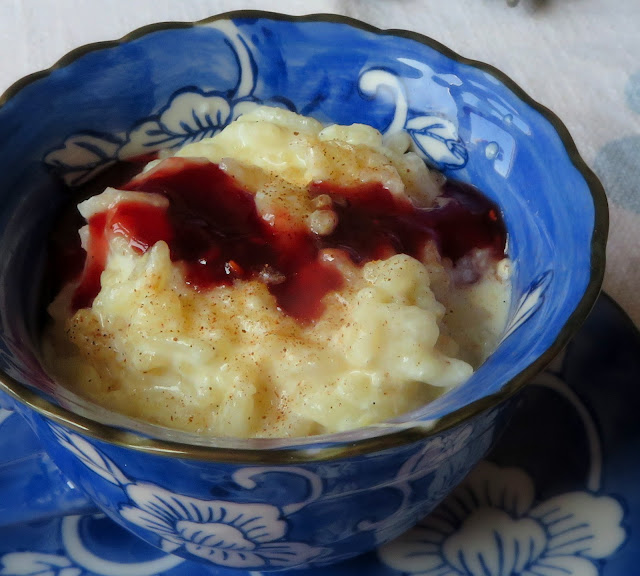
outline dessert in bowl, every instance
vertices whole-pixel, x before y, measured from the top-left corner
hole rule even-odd
[[[581,160],[563,125],[501,74],[488,66],[464,60],[431,40],[407,32],[379,31],[349,20],[326,16],[295,18],[241,11],[191,25],[164,25],[139,31],[116,43],[93,46],[73,54],[51,70],[11,88],[0,111],[3,157],[1,250],[3,407],[23,413],[60,469],[107,514],[149,542],[187,558],[249,570],[269,570],[327,564],[358,554],[399,534],[432,509],[488,450],[509,413],[513,394],[558,351],[585,318],[599,291],[603,271],[607,216],[603,190]],[[414,154],[448,178],[473,185],[499,207],[507,230],[511,302],[498,346],[469,378],[427,404],[386,420],[333,433],[283,438],[237,438],[169,429],[99,407],[53,381],[44,366],[40,345],[44,319],[42,289],[51,228],[62,206],[70,201],[70,189],[91,182],[116,163],[180,148],[214,136],[259,105],[287,109],[327,124],[370,125],[386,138],[405,131]]]
[[[379,131],[364,125],[328,126],[281,108],[255,106],[214,136],[162,154],[129,180],[70,206],[70,218],[79,211],[84,221],[77,233],[63,217],[52,252],[53,272],[62,288],[48,309],[53,320],[44,335],[44,362],[61,385],[111,410],[154,423],[209,436],[262,437],[298,437],[344,431],[391,419],[421,406],[465,381],[494,349],[504,329],[510,301],[509,260],[505,257],[506,233],[498,206],[470,187],[447,180],[409,149],[410,139],[405,132],[394,133],[386,146]]]

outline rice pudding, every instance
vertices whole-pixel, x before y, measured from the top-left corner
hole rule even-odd
[[[401,133],[387,139],[369,125],[329,126],[284,110],[262,107],[240,117],[214,137],[184,146],[174,155],[153,161],[129,182],[83,201],[78,208],[86,222],[79,232],[85,259],[82,272],[68,280],[48,309],[51,319],[44,336],[45,361],[55,379],[76,393],[110,409],[158,424],[211,436],[258,437],[294,437],[336,432],[381,422],[423,405],[466,380],[496,347],[506,323],[510,297],[509,261],[505,254],[506,233],[498,207],[469,186],[446,180],[409,149],[410,137]]]

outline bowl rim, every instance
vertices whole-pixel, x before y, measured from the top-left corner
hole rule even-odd
[[[282,439],[234,439],[233,446],[214,444],[226,439],[205,437],[152,425],[132,427],[136,420],[131,419],[121,427],[92,419],[60,406],[21,384],[0,369],[0,391],[49,420],[87,436],[121,447],[150,454],[224,463],[261,464],[290,464],[334,460],[363,455],[414,443],[437,435],[503,403],[519,391],[557,355],[586,319],[600,293],[605,269],[605,255],[609,224],[608,203],[602,184],[580,155],[567,127],[552,111],[532,98],[515,82],[499,69],[489,64],[464,57],[437,41],[420,33],[401,29],[382,29],[359,20],[338,14],[320,13],[292,15],[260,10],[236,10],[221,13],[193,22],[169,21],[154,23],[138,28],[116,40],[102,41],[83,45],[67,53],[49,68],[28,75],[16,81],[0,97],[0,109],[27,86],[70,64],[91,52],[113,48],[159,31],[200,27],[220,20],[249,19],[293,22],[323,22],[344,25],[380,36],[395,36],[418,42],[457,62],[483,71],[499,81],[519,99],[544,117],[552,126],[560,138],[571,162],[587,183],[594,205],[594,225],[590,247],[591,260],[589,281],[580,300],[551,345],[535,360],[503,385],[500,390],[463,406],[426,426],[422,423],[407,423],[386,428],[374,425],[356,429],[360,432],[373,431],[368,437],[349,438],[348,431],[320,436]],[[210,443],[188,443],[185,438],[192,440],[206,438]],[[169,438],[157,437],[158,431]]]

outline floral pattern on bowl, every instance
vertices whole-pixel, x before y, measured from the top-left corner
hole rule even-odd
[[[232,21],[221,20],[208,25],[224,33],[238,63],[236,86],[227,93],[221,90],[211,91],[187,87],[177,90],[153,116],[139,121],[125,134],[102,134],[87,130],[69,136],[62,145],[45,156],[43,161],[63,176],[68,185],[75,186],[82,185],[118,160],[125,160],[151,154],[164,149],[174,149],[215,135],[239,116],[260,105],[278,106],[297,111],[293,103],[283,98],[259,99],[254,94],[259,77],[259,69],[251,49],[251,39],[237,28]],[[399,78],[389,71],[370,69],[361,73],[359,86],[364,98],[372,99],[380,89],[392,87],[395,100],[395,111],[393,119],[382,131],[386,135],[405,130],[412,136],[414,150],[437,169],[460,169],[467,163],[467,150],[457,134],[456,124],[450,119],[438,116],[420,116],[411,110],[407,95]]]
[[[0,311],[0,370],[9,376],[0,385],[9,395],[0,399],[2,409],[16,409],[36,431],[43,448],[67,477],[53,476],[62,511],[85,511],[87,495],[106,515],[157,547],[223,569],[232,566],[268,571],[286,567],[317,568],[355,556],[395,538],[432,510],[489,450],[515,404],[510,396],[549,361],[589,311],[601,283],[606,217],[604,193],[578,155],[562,124],[499,72],[456,56],[427,38],[408,33],[379,31],[347,19],[278,17],[262,13],[239,12],[186,27],[166,25],[129,36],[122,41],[79,52],[61,66],[31,78],[0,107],[0,155],[7,169],[0,170]],[[219,438],[210,441],[156,429],[72,401],[42,372],[34,344],[39,320],[40,278],[52,216],[69,196],[68,184],[81,184],[115,161],[136,158],[217,132],[235,116],[258,103],[276,103],[326,122],[371,124],[387,135],[406,128],[416,152],[447,174],[476,185],[502,207],[509,233],[509,254],[516,265],[513,279],[514,303],[509,331],[494,354],[463,385],[393,422],[334,435],[267,442]],[[258,520],[243,532],[242,520],[223,521],[223,508],[232,516],[245,513],[253,505]],[[41,506],[52,486],[26,499],[32,507]],[[7,513],[1,520],[22,522]],[[74,523],[66,513],[65,530]]]

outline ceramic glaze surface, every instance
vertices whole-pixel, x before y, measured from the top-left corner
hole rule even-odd
[[[132,455],[125,450],[88,439],[42,419],[33,422],[44,447],[75,485],[86,491],[109,516],[164,551],[226,567],[267,570],[309,565],[321,565],[352,557],[357,550],[365,550],[387,541],[407,529],[434,507],[489,449],[496,430],[498,410],[492,411],[426,442],[355,458],[296,466],[240,466],[177,460],[172,462],[173,475],[166,476],[167,459],[145,454]]]
[[[640,501],[635,487],[640,479],[637,457],[639,427],[632,408],[638,396],[635,383],[640,375],[640,336],[627,318],[608,298],[603,297],[584,327],[565,352],[525,391],[515,416],[499,443],[443,504],[411,530],[373,552],[335,566],[299,572],[310,576],[372,574],[380,576],[473,576],[477,574],[523,576],[543,574],[627,576],[633,574],[639,558],[634,535],[640,525]],[[138,576],[208,574],[208,569],[144,545],[101,514],[86,513],[0,529],[0,575],[50,574],[60,576],[134,574]],[[186,506],[181,513],[201,514],[208,509],[201,501],[165,500],[148,517],[175,518],[178,502]],[[17,417],[7,417],[0,430],[10,429],[37,444],[30,429]],[[0,462],[11,452],[6,433],[1,435]],[[103,461],[97,468],[114,480],[115,469],[105,470]],[[535,425],[542,410],[546,416],[544,429]],[[220,574],[250,574],[222,569]],[[263,508],[262,521],[268,516],[267,508]],[[164,519],[155,526],[167,527]],[[95,452],[87,463],[95,461]]]
[[[45,219],[60,201],[60,194],[52,193],[51,174],[61,175],[68,184],[80,184],[114,162],[198,140],[217,133],[235,117],[259,104],[279,105],[327,122],[371,124],[387,135],[403,128],[411,135],[415,149],[429,163],[456,178],[471,182],[502,206],[510,235],[508,251],[517,265],[514,281],[516,309],[509,332],[518,332],[518,338],[509,338],[468,384],[430,405],[424,416],[436,417],[497,390],[550,346],[582,296],[591,274],[589,246],[594,226],[594,206],[587,182],[575,166],[549,121],[487,72],[456,61],[413,39],[380,34],[333,22],[294,22],[241,18],[217,21],[194,28],[157,31],[109,49],[93,51],[27,86],[0,109],[1,158],[15,169],[0,174],[0,192],[7,201],[3,218],[12,233],[5,235],[0,250],[9,256],[20,245],[20,258],[6,257],[0,267],[2,285],[14,285],[17,278],[31,289],[4,292],[8,309],[27,312],[32,325],[10,320],[0,346],[13,355],[3,354],[0,366],[14,377],[34,380],[46,389],[46,378],[23,351],[24,361],[16,360],[16,343],[28,341],[33,326],[34,266],[43,259],[41,244]],[[32,119],[16,134],[15,117]],[[517,329],[526,320],[526,329]]]
[[[65,514],[87,509],[86,494],[106,515],[165,552],[222,569],[258,571],[316,567],[347,559],[395,538],[434,508],[487,452],[508,416],[510,403],[489,403],[456,425],[433,434],[425,433],[434,420],[521,382],[523,372],[576,326],[565,327],[577,307],[583,316],[600,283],[606,224],[604,197],[559,124],[486,66],[467,64],[426,39],[371,30],[343,21],[258,18],[246,13],[189,27],[161,29],[87,52],[25,85],[0,107],[0,368],[11,378],[54,400],[58,391],[38,363],[37,336],[42,322],[40,292],[47,237],[54,215],[69,196],[69,188],[84,183],[114,163],[212,136],[242,113],[260,104],[282,106],[325,122],[371,124],[388,136],[403,128],[424,160],[452,177],[474,184],[502,207],[509,234],[508,252],[515,263],[513,305],[509,326],[498,349],[467,383],[393,424],[347,434],[277,443],[270,447],[294,446],[308,461],[270,465],[254,460],[241,464],[165,456],[127,448],[82,434],[81,427],[65,427],[3,394],[0,398],[0,432],[24,423],[11,410],[27,418],[46,452],[40,477],[51,484],[25,490],[28,502],[41,502],[46,512],[8,508],[4,522],[42,518],[56,509]],[[84,546],[97,534],[109,534],[131,552],[121,560],[135,564],[120,573],[149,574],[184,568],[183,560],[130,543],[102,516],[70,516],[40,524],[50,539],[33,536],[31,549],[17,534],[5,533],[2,574],[41,572],[69,576],[116,572],[122,567]],[[501,544],[502,564],[515,570],[547,563],[555,546],[544,505],[552,496],[531,495],[536,477],[520,471],[513,506],[490,516],[497,534],[514,534]],[[434,539],[415,552],[426,564],[411,564],[413,548],[379,548],[377,570],[445,576],[491,570],[465,561],[466,541],[476,522],[455,513],[447,526],[423,527]],[[619,508],[596,481],[583,500],[607,518],[610,540],[581,554],[594,568],[625,539]],[[412,429],[401,441],[350,453],[351,441]],[[495,493],[504,495],[511,472],[486,465],[479,473],[508,478],[496,481]],[[533,546],[526,561],[514,551],[521,537]],[[333,451],[339,455],[315,462],[310,456]],[[564,499],[561,510],[576,511],[576,501]],[[578,549],[563,547],[563,556],[576,557]],[[57,475],[51,459],[65,472]]]

